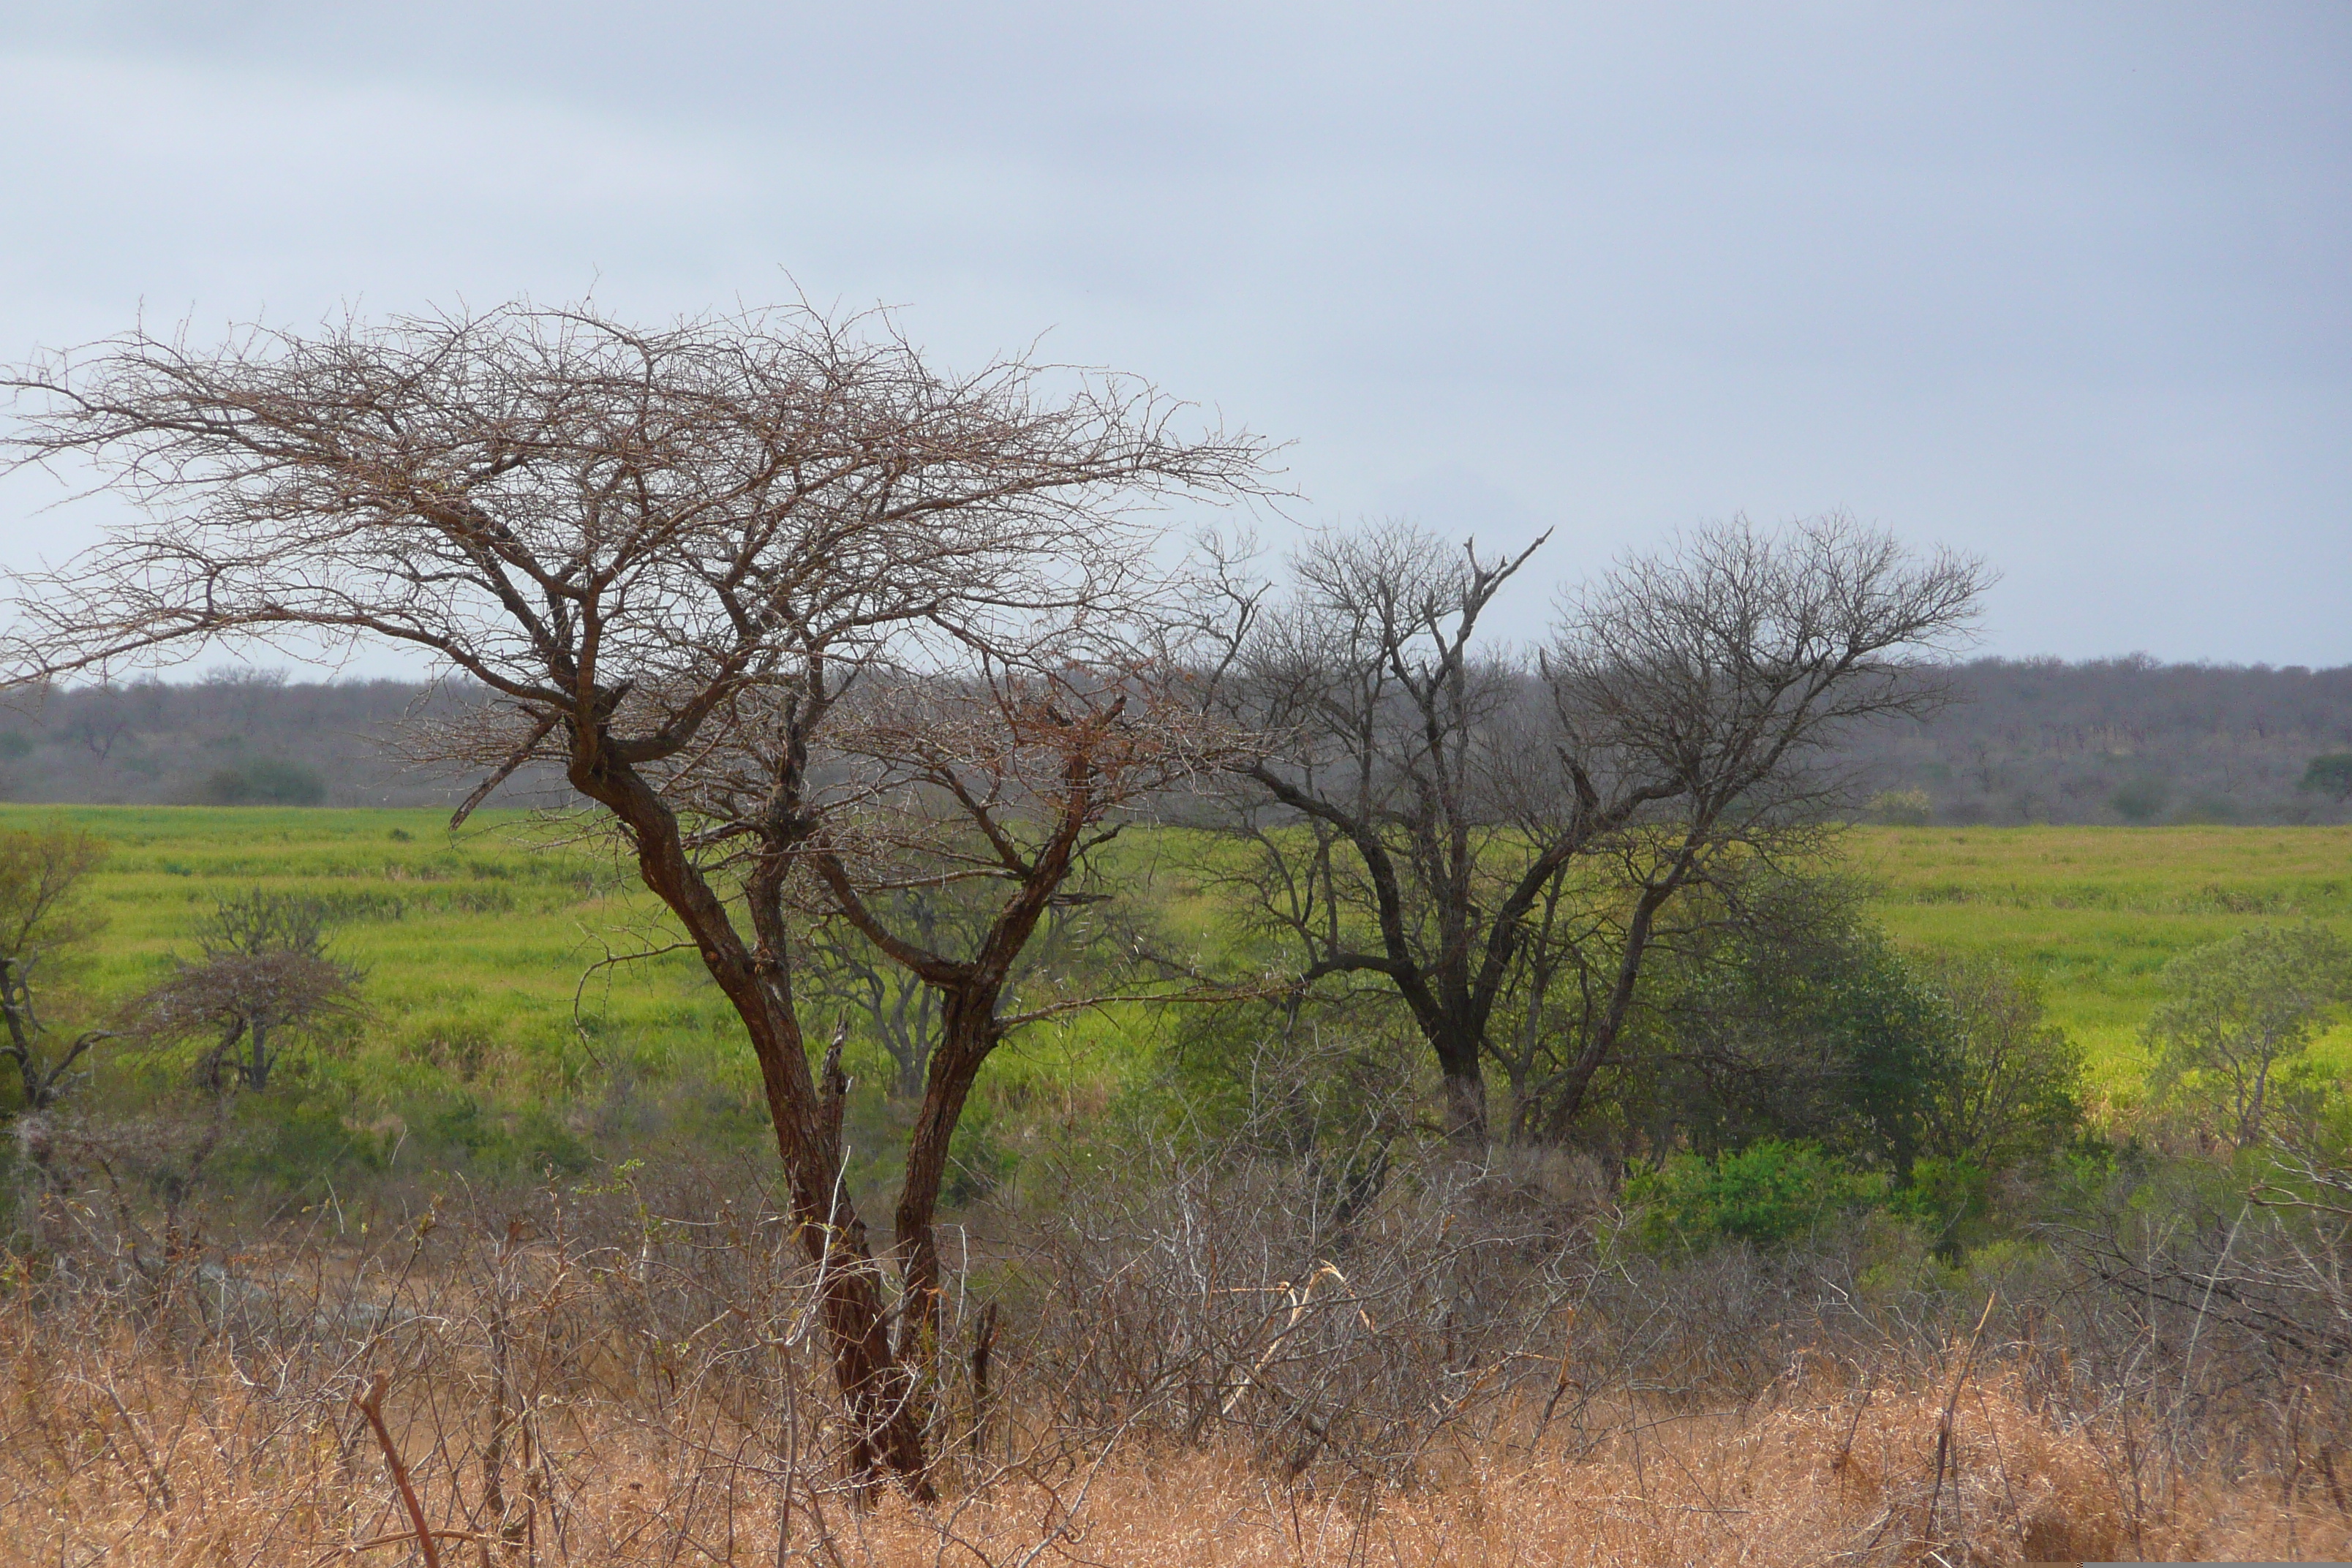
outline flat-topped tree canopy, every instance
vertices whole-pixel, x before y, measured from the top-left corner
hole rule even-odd
[[[796,1015],[787,885],[821,835],[829,801],[809,788],[828,717],[853,688],[953,679],[961,668],[1048,668],[1105,627],[1153,619],[1146,504],[1177,492],[1225,501],[1262,491],[1267,447],[1248,434],[1179,432],[1182,409],[1134,378],[1002,359],[968,376],[935,372],[881,315],[836,321],[803,308],[699,318],[641,331],[594,310],[521,304],[469,314],[334,323],[311,335],[252,329],[207,352],[140,331],[13,372],[20,420],[6,447],[15,465],[87,458],[147,513],[61,570],[16,575],[0,679],[30,681],[186,658],[220,640],[377,641],[415,649],[488,692],[484,705],[422,737],[425,756],[492,769],[460,816],[524,760],[544,758],[606,812],[748,1029],[806,1247],[823,1268],[824,1316],[865,1479],[885,1466],[929,1496],[914,1344],[896,1349],[864,1226],[839,1184],[842,1075],[813,1071]],[[928,1220],[969,1075],[932,1079],[908,1161],[898,1244],[905,1289],[929,1291]],[[1145,727],[1163,751],[1174,731],[1112,715],[1082,732],[1068,764],[1087,777],[1070,822],[1091,826],[1095,771]],[[1068,872],[1070,839],[1024,886],[1041,905]]]
[[[1018,635],[1025,616],[1119,592],[1140,568],[1147,532],[1133,524],[1137,502],[1178,489],[1224,497],[1260,489],[1265,444],[1246,435],[1178,433],[1180,407],[1133,378],[1000,360],[965,376],[936,372],[882,315],[835,321],[803,308],[699,318],[642,331],[587,307],[514,304],[477,313],[335,322],[312,334],[250,328],[205,351],[142,330],[16,369],[12,465],[88,458],[149,514],[59,571],[18,575],[5,653],[16,677],[94,672],[187,657],[219,640],[376,641],[418,650],[534,718],[586,721],[630,763],[676,752],[729,692],[804,678],[810,659],[859,658],[898,633],[982,640]]]

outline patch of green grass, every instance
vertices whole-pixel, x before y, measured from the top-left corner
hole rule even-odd
[[[536,1150],[635,1124],[648,1100],[673,1090],[698,1127],[726,1122],[733,1135],[765,1136],[755,1062],[740,1023],[690,950],[607,966],[602,958],[665,945],[677,935],[659,905],[606,850],[530,813],[480,813],[453,835],[442,812],[249,807],[54,807],[0,805],[0,827],[30,828],[59,816],[106,839],[111,853],[89,886],[108,925],[51,973],[61,1022],[93,1023],[196,953],[195,930],[220,900],[258,888],[322,900],[335,913],[331,951],[363,969],[367,1022],[348,1050],[299,1062],[289,1090],[333,1106],[357,1139],[388,1147],[411,1135],[461,1152]],[[983,1092],[1033,1121],[1076,1122],[1101,1096],[1090,1084],[1145,1058],[1138,1033],[1150,1024],[1133,1007],[1073,1016],[1021,1033],[991,1063]],[[172,1081],[172,1065],[114,1058],[100,1087],[119,1097],[152,1092]],[[869,1094],[889,1076],[883,1053],[852,1046],[851,1065]],[[866,1121],[887,1130],[891,1117],[877,1106]]]
[[[655,919],[651,901],[599,857],[563,844],[550,828],[521,814],[487,815],[453,836],[438,813],[215,807],[0,808],[0,826],[25,828],[58,815],[108,840],[112,853],[91,884],[109,925],[75,966],[74,979],[98,1006],[132,995],[194,951],[194,931],[219,900],[257,888],[320,899],[335,912],[334,951],[367,970],[373,1046],[405,1051],[436,1034],[468,1033],[487,1040],[490,1058],[562,1077],[560,1060],[574,1047],[572,1001],[584,966],[620,931]],[[728,1012],[693,967],[672,955],[641,964],[591,998],[617,1038],[672,1034],[682,1004],[703,1028]]]
[[[367,971],[368,1022],[348,1053],[305,1066],[307,1092],[371,1147],[441,1128],[451,1146],[539,1148],[642,1121],[646,1099],[671,1092],[685,1117],[752,1137],[763,1120],[752,1058],[739,1022],[689,952],[589,972],[599,957],[670,940],[662,910],[607,853],[525,813],[481,813],[454,836],[438,812],[246,807],[0,807],[0,826],[27,827],[59,816],[108,839],[113,854],[92,885],[110,926],[55,977],[78,1019],[94,1020],[194,952],[194,930],[217,900],[258,887],[320,898],[338,912],[334,950]],[[1996,953],[2044,977],[2053,1017],[2083,1042],[2109,1093],[2133,1095],[2145,1066],[2137,1037],[2168,958],[2250,925],[2317,920],[2352,934],[2352,827],[2179,827],[1857,828],[1843,840],[1847,861],[1879,889],[1872,908],[1900,942],[1920,948]],[[1150,1070],[1160,1018],[1132,1005],[1071,1016],[1016,1035],[984,1074],[980,1110],[1006,1146],[1087,1124],[1117,1089]],[[1119,841],[1108,873],[1118,881],[1149,881],[1170,942],[1212,959],[1225,945],[1215,890],[1197,886],[1196,849],[1171,831],[1139,830]],[[111,1066],[116,1090],[161,1082],[162,1067]],[[865,1144],[890,1137],[896,1110],[876,1104],[863,1118]],[[878,1047],[852,1061],[872,1095],[888,1072]],[[2339,1030],[2320,1047],[2325,1060],[2352,1063],[2352,1030]]]
[[[2352,935],[2352,826],[2021,827],[1856,828],[1845,841],[1851,864],[1878,884],[1874,911],[1899,941],[1919,948],[1994,954],[2043,976],[2053,1018],[2082,1042],[2104,1087],[2118,1096],[2135,1092],[2146,1067],[2138,1030],[2160,994],[2158,973],[2173,956],[2251,926],[2318,921]],[[2339,1028],[2316,1048],[2336,1066],[2352,1063],[2352,1030]]]

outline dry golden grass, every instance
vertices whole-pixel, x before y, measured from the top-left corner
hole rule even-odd
[[[435,1524],[443,1563],[1092,1563],[1231,1568],[1299,1564],[2003,1563],[2032,1560],[2341,1557],[2352,1552],[2352,1517],[2316,1463],[2292,1487],[2172,1467],[2118,1415],[2075,1423],[2050,1406],[2010,1367],[1860,1390],[1837,1378],[1778,1387],[1746,1410],[1695,1415],[1628,1408],[1529,1440],[1530,1411],[1497,1421],[1490,1436],[1429,1448],[1408,1480],[1364,1483],[1341,1466],[1315,1467],[1290,1482],[1246,1449],[1134,1441],[1041,1447],[976,1474],[967,1462],[936,1509],[888,1498],[863,1511],[824,1477],[814,1441],[796,1462],[715,1394],[683,1403],[580,1402],[544,1411],[508,1456],[503,1535],[483,1507],[479,1384],[453,1363],[396,1393],[391,1423]],[[174,1568],[420,1562],[380,1455],[351,1409],[324,1384],[272,1384],[260,1362],[218,1347],[138,1349],[122,1335],[69,1340],[16,1315],[0,1403],[0,1562]]]
[[[604,1568],[624,1564],[1933,1564],[2352,1557],[2352,1391],[2338,1372],[2342,1293],[2290,1269],[2348,1256],[2326,1232],[2225,1223],[2214,1254],[2180,1253],[2121,1275],[2050,1257],[1970,1279],[1967,1305],[1942,1269],[1861,1275],[1864,1232],[1774,1256],[1734,1247],[1670,1260],[1612,1256],[1529,1183],[1433,1165],[1335,1234],[1317,1231],[1301,1167],[1223,1162],[1172,1166],[982,1240],[983,1262],[958,1275],[924,1390],[940,1502],[855,1493],[814,1311],[820,1282],[782,1215],[680,1178],[676,1192],[620,1183],[431,1208],[396,1223],[315,1225],[210,1244],[64,1194],[27,1207],[41,1252],[0,1253],[0,1567],[412,1568],[426,1562],[392,1467],[407,1476],[444,1568]],[[384,1376],[383,1443],[353,1402]],[[2196,1218],[2178,1202],[2159,1216],[2176,1232]]]

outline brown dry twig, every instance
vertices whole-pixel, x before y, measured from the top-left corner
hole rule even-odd
[[[404,1539],[416,1540],[427,1568],[441,1568],[435,1531],[430,1528],[411,1481],[408,1470],[384,1420],[382,1406],[391,1382],[389,1374],[379,1370],[372,1377],[364,1394],[352,1396],[352,1404],[363,1414],[380,1447],[388,1469],[413,1526],[410,1535],[382,1538],[383,1542]]]

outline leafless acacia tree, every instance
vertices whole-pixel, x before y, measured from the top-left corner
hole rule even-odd
[[[616,829],[749,1030],[805,1247],[824,1270],[824,1316],[865,1476],[887,1467],[925,1491],[925,1457],[861,1224],[841,1188],[838,1119],[813,1070],[794,1013],[787,890],[823,816],[811,758],[837,701],[881,660],[918,668],[945,649],[1021,646],[1038,616],[1067,616],[1131,587],[1141,541],[1129,503],[1171,490],[1228,498],[1257,486],[1264,447],[1248,436],[1179,434],[1173,406],[1135,381],[999,362],[961,377],[938,373],[880,320],[836,322],[800,310],[691,321],[646,332],[583,309],[510,306],[478,314],[331,325],[313,336],[257,331],[205,352],[142,331],[17,370],[16,461],[94,458],[150,514],[60,573],[18,577],[7,661],[17,680],[93,673],[233,640],[371,641],[415,650],[492,694],[473,722],[436,731],[427,753],[492,770],[468,807],[528,760],[551,761]],[[724,756],[732,789],[710,789],[707,761]]]
[[[1965,632],[1988,574],[1979,563],[1944,552],[1917,562],[1887,536],[1835,517],[1770,531],[1738,522],[1702,531],[1567,596],[1553,640],[1535,658],[1480,650],[1480,618],[1533,551],[1491,560],[1398,526],[1317,542],[1296,560],[1293,595],[1276,603],[1236,593],[1219,653],[1219,702],[1235,722],[1284,741],[1236,769],[1247,784],[1234,820],[1260,853],[1249,881],[1265,921],[1297,944],[1302,981],[1369,976],[1401,997],[1437,1059],[1452,1134],[1474,1147],[1488,1138],[1484,1064],[1519,1058],[1502,1020],[1538,1021],[1547,977],[1573,972],[1587,986],[1576,1045],[1525,1092],[1541,1099],[1544,1134],[1563,1137],[1623,1038],[1643,966],[1668,904],[1728,855],[1770,846],[1841,800],[1844,780],[1820,765],[1828,745],[1853,722],[1929,710],[1940,698],[1922,664]],[[1606,965],[1564,963],[1557,944],[1607,940]],[[1598,886],[1603,903],[1563,909]]]
[[[259,890],[221,902],[200,936],[202,955],[132,1002],[119,1026],[124,1037],[159,1047],[199,1041],[194,1074],[200,1085],[217,1093],[233,1087],[265,1092],[290,1037],[358,1016],[360,972],[327,955],[324,910],[316,900]]]

